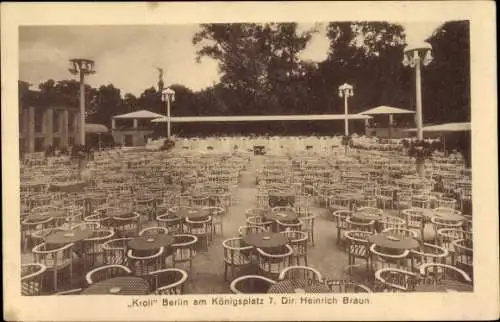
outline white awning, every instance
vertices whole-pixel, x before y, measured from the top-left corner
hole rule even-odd
[[[455,123],[448,123],[436,125],[426,126],[421,129],[425,132],[462,132],[469,131],[471,130],[470,123],[471,122],[457,122]],[[416,128],[412,128],[412,129],[403,130],[406,132],[416,132],[417,130]]]
[[[171,117],[171,123],[176,123],[210,122],[243,122],[266,121],[303,121],[334,120],[344,120],[344,114],[321,114],[317,115],[263,115],[241,116],[208,116],[202,117],[190,116],[180,117],[182,116]],[[367,115],[353,114],[348,114],[348,120],[359,120],[370,119],[371,117]],[[167,122],[166,116],[152,120],[151,122],[156,123],[163,123]]]
[[[389,106],[380,106],[373,108],[360,113],[360,114],[365,115],[373,115],[392,114],[413,114],[416,112],[415,111],[398,108]]]
[[[115,119],[153,119],[158,118],[165,117],[164,115],[156,113],[146,110],[138,110],[140,111],[135,111],[130,113],[114,116],[112,117]]]

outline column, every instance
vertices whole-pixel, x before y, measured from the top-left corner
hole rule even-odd
[[[116,119],[112,118],[111,121],[111,126],[112,130],[115,130],[116,128]]]
[[[53,108],[49,108],[45,111],[44,116],[44,127],[43,131],[45,139],[44,145],[46,147],[53,144]]]
[[[61,140],[61,146],[67,146],[68,144],[68,127],[69,117],[69,113],[67,109],[64,109],[62,113],[62,117],[60,118]]]
[[[27,110],[27,119],[26,136],[27,152],[31,153],[35,151],[35,111],[33,106],[29,106]]]
[[[137,119],[133,119],[133,128],[136,129],[138,128],[138,120]]]

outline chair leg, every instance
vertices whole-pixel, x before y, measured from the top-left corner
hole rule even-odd
[[[225,261],[224,270],[224,281],[227,281],[227,268],[228,265]]]

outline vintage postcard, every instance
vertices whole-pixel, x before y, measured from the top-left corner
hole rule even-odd
[[[2,211],[3,217],[4,319],[10,321],[37,321],[406,320],[478,320],[499,318],[497,109],[495,16],[494,3],[485,1],[353,2],[236,2],[48,3],[2,3]]]

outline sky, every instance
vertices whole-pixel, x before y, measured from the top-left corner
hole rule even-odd
[[[70,58],[85,58],[94,60],[96,73],[87,77],[85,82],[95,87],[111,83],[122,90],[122,94],[131,93],[138,96],[148,87],[156,86],[158,79],[157,66],[164,69],[164,81],[166,85],[177,83],[188,87],[195,91],[211,86],[219,80],[219,76],[216,60],[204,57],[200,63],[195,62],[197,48],[192,43],[193,36],[198,29],[198,25],[191,25],[91,26],[25,26],[20,28],[20,49],[19,53],[20,79],[31,83],[35,89],[39,83],[51,78],[55,80],[74,78],[68,71]],[[317,30],[307,47],[298,55],[301,60],[320,62],[327,58],[329,44],[326,35],[326,24],[300,23],[298,33],[315,27]],[[400,23],[405,27],[407,38],[413,42],[426,39],[441,23]]]

